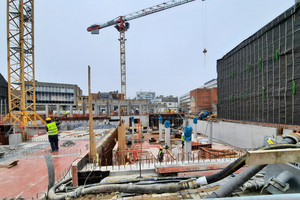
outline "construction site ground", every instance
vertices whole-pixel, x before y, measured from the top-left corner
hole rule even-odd
[[[26,199],[38,199],[45,195],[48,187],[48,174],[47,167],[44,156],[50,154],[50,147],[47,136],[45,133],[44,135],[36,136],[29,142],[24,142],[12,148],[21,148],[19,153],[15,152],[6,159],[0,159],[1,168],[0,169],[0,198],[22,197]],[[89,151],[88,147],[89,141],[87,130],[70,130],[59,133],[60,142],[59,140],[60,151],[52,153],[55,170],[55,180],[56,182],[69,172],[71,163],[84,155]],[[167,194],[158,194],[138,195],[134,197],[120,197],[117,193],[83,197],[78,199],[113,199],[117,198],[130,199],[151,199],[155,198],[164,199],[198,199],[209,194],[211,189],[199,189],[195,190],[181,191],[177,193]],[[148,153],[150,151],[155,155],[157,155],[160,143],[152,143],[148,141],[151,138],[159,139],[159,134],[144,133],[144,145],[143,149],[147,149]],[[181,143],[180,139],[176,138],[171,146],[173,155],[177,158],[178,154],[182,153]],[[99,142],[104,135],[110,130],[108,129],[95,129],[96,137],[96,142]],[[233,147],[214,141],[212,148],[217,149],[235,149]],[[198,140],[207,143],[207,139],[205,135],[198,134]],[[17,165],[10,168],[6,168],[10,162],[18,160]],[[65,143],[68,145],[71,141],[76,144],[72,146],[61,146]],[[147,176],[147,171],[143,172],[143,176]],[[7,149],[12,147],[5,146]],[[35,145],[39,148],[34,149]],[[210,173],[215,173],[215,171],[211,171]],[[3,144],[0,148],[4,148]],[[117,167],[114,171],[118,171]]]

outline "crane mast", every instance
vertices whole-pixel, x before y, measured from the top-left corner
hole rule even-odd
[[[8,78],[8,94],[9,112],[3,121],[9,119],[11,124],[19,124],[25,127],[31,125],[36,125],[37,117],[44,122],[36,112],[35,95],[35,81],[34,58],[34,0],[7,0],[7,34]]]
[[[126,99],[126,67],[125,46],[125,31],[129,30],[129,25],[128,21],[145,16],[158,12],[171,8],[191,2],[196,0],[174,0],[166,2],[135,12],[124,16],[120,16],[114,19],[102,24],[94,24],[88,27],[87,31],[92,33],[90,34],[99,34],[99,29],[115,25],[115,27],[120,33],[120,39],[119,37],[120,45],[120,58],[121,80],[121,97],[122,99]]]

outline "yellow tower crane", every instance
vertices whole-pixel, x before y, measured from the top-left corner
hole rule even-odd
[[[7,58],[8,66],[8,96],[9,112],[3,121],[9,119],[11,124],[19,124],[25,127],[29,125],[36,125],[37,118],[44,122],[36,112],[35,95],[35,83],[34,60],[34,0],[7,0],[7,52],[8,60]]]

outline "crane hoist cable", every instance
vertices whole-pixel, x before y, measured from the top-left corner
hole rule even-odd
[[[204,68],[206,68],[206,58],[207,48],[206,50],[207,44],[207,16],[206,12],[207,14],[206,1],[204,0],[202,0],[202,44],[204,48],[203,52],[204,56]]]

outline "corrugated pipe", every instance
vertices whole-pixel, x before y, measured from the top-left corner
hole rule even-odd
[[[250,166],[248,167],[243,171],[235,177],[230,180],[224,185],[206,197],[207,198],[216,198],[225,197],[229,196],[232,192],[236,190],[252,177],[266,166],[267,165],[256,165],[254,166]],[[293,134],[288,134],[281,143],[277,145],[273,145],[261,148],[264,149],[262,150],[289,148],[299,148],[299,146],[293,145],[290,144],[295,144],[300,141],[300,139],[297,135]]]
[[[65,193],[67,194],[59,195],[55,194],[55,190],[62,184],[66,183],[71,180],[69,179],[64,181],[63,181],[58,184],[55,185],[49,190],[48,197],[51,200],[63,200],[67,197],[76,198],[80,195],[93,194],[106,193],[119,191],[117,192],[132,193],[150,193],[148,194],[155,193],[159,194],[162,193],[173,193],[181,190],[188,189],[192,189],[197,188],[197,186],[195,182],[195,179],[191,180],[183,181],[179,183],[172,184],[150,185],[143,185],[123,184],[119,184],[101,185],[87,188],[79,187],[73,192]]]

